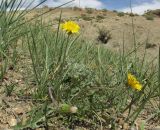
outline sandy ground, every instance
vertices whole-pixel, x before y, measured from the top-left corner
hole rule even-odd
[[[151,47],[147,48],[146,53],[147,51],[147,59],[152,59],[158,56],[158,48],[160,44],[160,18],[156,17],[152,20],[148,20],[143,16],[136,16],[132,17],[128,15],[127,14],[121,17],[118,16],[116,12],[108,11],[97,10],[93,9],[92,12],[88,13],[87,9],[70,9],[64,8],[66,9],[62,9],[62,19],[63,21],[71,19],[75,20],[80,24],[81,28],[81,37],[87,39],[89,43],[90,42],[97,43],[98,30],[99,28],[103,28],[110,31],[112,39],[105,45],[104,46],[114,51],[114,52],[118,52],[122,48],[123,42],[126,52],[127,52],[133,49],[134,47],[134,40],[133,29],[134,27],[134,31],[136,43],[137,46],[143,44],[138,50],[138,54],[141,58],[143,55],[145,50],[145,46],[146,42],[150,45],[154,45]],[[50,12],[43,16],[45,22],[50,22],[56,25],[58,19],[60,15],[60,9],[58,9]],[[36,16],[44,12],[50,10],[47,8],[43,8],[45,9],[37,9],[36,11],[32,11],[28,16],[28,18],[31,18]],[[91,17],[90,21],[83,20],[82,15],[86,15],[87,17]],[[98,20],[97,17],[99,15],[105,17],[101,20]],[[133,23],[132,25],[132,21],[133,19]]]

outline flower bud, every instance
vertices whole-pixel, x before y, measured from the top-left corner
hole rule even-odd
[[[76,106],[72,106],[71,108],[70,106],[70,113],[77,113],[78,109]]]
[[[67,104],[61,104],[60,107],[60,112],[65,113],[77,113],[78,108],[75,106],[71,106]]]

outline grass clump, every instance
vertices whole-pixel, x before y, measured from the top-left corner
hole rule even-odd
[[[15,0],[13,1],[1,1],[0,4],[0,44],[0,65],[1,63],[0,72],[0,80],[3,81],[4,76],[6,72],[10,65],[15,66],[17,62],[17,43],[21,37],[22,37],[27,33],[24,27],[26,23],[24,17],[27,13],[25,10],[18,13],[17,13],[20,8],[21,1]],[[16,4],[20,6],[16,7],[13,12],[13,6]]]
[[[110,31],[109,31],[104,28],[100,28],[98,32],[98,36],[97,41],[98,41],[103,44],[107,44],[111,38],[111,34]]]

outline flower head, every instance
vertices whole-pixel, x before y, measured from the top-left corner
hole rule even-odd
[[[133,88],[139,91],[143,90],[142,89],[142,86],[138,80],[137,80],[135,76],[130,73],[128,75],[128,85]]]
[[[69,34],[79,33],[80,27],[78,24],[72,21],[68,21],[66,22],[62,24],[61,23],[61,28]]]

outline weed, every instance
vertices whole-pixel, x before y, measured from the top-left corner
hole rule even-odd
[[[126,14],[123,12],[119,12],[116,14],[120,17],[124,16]]]

